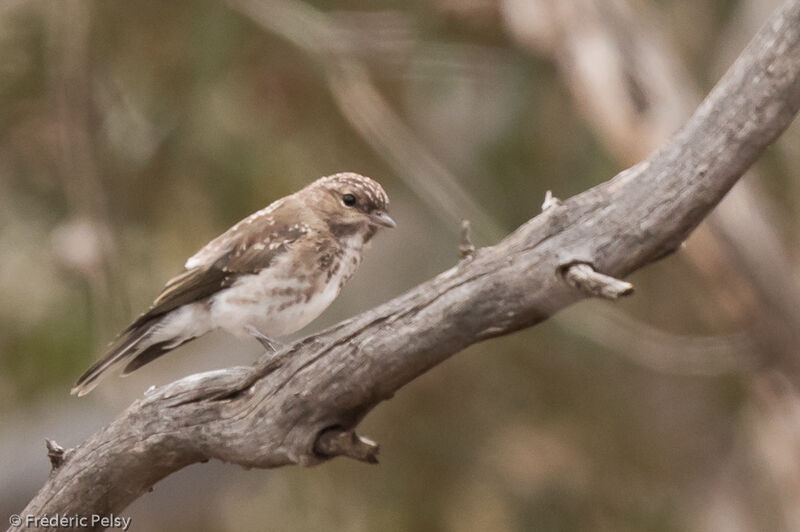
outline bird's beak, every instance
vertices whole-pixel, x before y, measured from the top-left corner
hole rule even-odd
[[[397,225],[395,221],[391,217],[384,213],[376,213],[369,216],[371,223],[382,226],[390,228],[395,228]]]

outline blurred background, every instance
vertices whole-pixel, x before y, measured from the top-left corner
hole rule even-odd
[[[189,255],[237,220],[321,176],[341,171],[363,172],[385,184],[399,228],[379,235],[360,270],[328,312],[298,335],[308,334],[397,295],[456,263],[460,219],[471,219],[475,244],[489,246],[538,212],[547,189],[562,199],[604,181],[657,148],[684,120],[780,2],[766,0],[376,0],[368,5],[354,0],[246,0],[181,2],[100,0],[1,0],[0,16],[0,515],[20,511],[48,477],[45,437],[71,448],[110,421],[148,388],[197,371],[251,362],[260,352],[258,344],[212,334],[124,379],[110,378],[83,400],[69,395],[69,388],[110,339],[148,304]],[[725,531],[800,531],[800,129],[795,123],[676,255],[631,276],[637,295],[618,303],[586,301],[535,328],[474,346],[412,383],[368,416],[360,431],[382,443],[380,467],[339,459],[312,469],[250,470],[218,463],[192,466],[166,479],[126,510],[136,530]]]

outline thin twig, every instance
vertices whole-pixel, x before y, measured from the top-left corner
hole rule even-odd
[[[474,257],[475,251],[475,247],[471,240],[471,224],[467,219],[461,221],[461,240],[458,248],[460,261],[468,260]]]

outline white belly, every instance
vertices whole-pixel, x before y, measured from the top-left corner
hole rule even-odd
[[[319,316],[336,298],[343,284],[355,271],[361,260],[361,247],[348,250],[338,258],[339,266],[329,280],[320,277],[317,271],[309,272],[305,277],[289,259],[290,254],[284,255],[258,274],[243,276],[230,287],[213,296],[210,303],[210,321],[213,327],[220,328],[239,336],[251,336],[249,329],[253,327],[270,338],[276,338],[290,334],[302,328]]]

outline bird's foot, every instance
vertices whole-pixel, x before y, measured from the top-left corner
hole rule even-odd
[[[262,333],[252,326],[248,326],[248,331],[255,339],[259,341],[266,350],[274,353],[280,351],[284,346],[284,344],[278,341],[272,339],[268,337]]]

